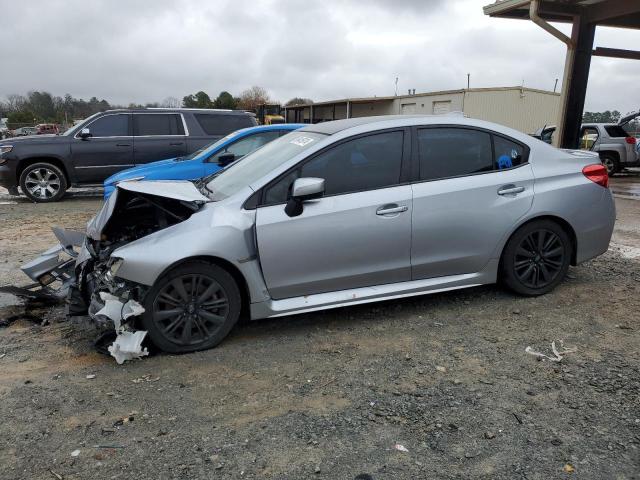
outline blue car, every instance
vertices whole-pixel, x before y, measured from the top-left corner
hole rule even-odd
[[[152,162],[121,171],[111,176],[104,181],[104,196],[105,200],[114,192],[117,183],[128,180],[195,180],[214,173],[236,160],[252,152],[275,139],[297,129],[302,128],[305,124],[277,124],[275,125],[257,126],[238,130],[215,142],[187,156],[174,158]]]

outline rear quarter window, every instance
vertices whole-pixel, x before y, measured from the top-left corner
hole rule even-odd
[[[525,148],[520,144],[500,136],[494,135],[494,170],[502,170],[516,167],[521,165],[527,161]]]
[[[627,137],[628,135],[626,131],[620,126],[616,125],[610,125],[604,127],[608,135],[613,138]]]
[[[250,115],[235,115],[213,114],[195,114],[194,116],[206,134],[214,136],[223,136],[240,129],[255,126],[256,124],[255,120]]]

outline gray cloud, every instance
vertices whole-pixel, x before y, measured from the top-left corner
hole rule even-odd
[[[393,95],[395,79],[398,75],[400,94],[412,87],[420,91],[463,88],[467,72],[472,74],[472,87],[524,85],[552,90],[555,78],[561,78],[565,52],[562,44],[530,22],[494,20],[484,16],[478,0],[445,1],[403,0],[340,1],[254,0],[183,1],[99,0],[60,0],[44,2],[7,2],[3,5],[0,44],[5,45],[0,80],[0,96],[37,89],[83,97],[96,96],[118,103],[158,101],[168,96],[180,97],[202,89],[215,96],[221,89],[238,93],[253,84],[265,86],[274,98],[284,101],[296,95],[320,100],[350,96]],[[593,110],[614,109],[625,111],[635,108],[640,95],[639,62],[594,58],[586,108]],[[638,43],[638,32],[606,30],[598,31],[597,44],[625,48]]]

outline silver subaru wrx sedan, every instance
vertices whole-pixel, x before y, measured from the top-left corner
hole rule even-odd
[[[614,227],[615,211],[606,171],[594,153],[558,149],[522,133],[495,124],[454,116],[385,116],[351,119],[311,125],[277,139],[211,178],[197,182],[123,181],[88,226],[87,239],[76,263],[77,285],[71,290],[71,310],[87,310],[97,321],[112,320],[118,330],[144,330],[156,346],[168,352],[185,352],[214,347],[228,334],[242,313],[253,319],[286,315],[501,282],[516,293],[532,296],[547,293],[561,282],[569,267],[606,252]],[[122,303],[122,309],[111,309],[108,302]],[[114,319],[112,311],[130,313]]]

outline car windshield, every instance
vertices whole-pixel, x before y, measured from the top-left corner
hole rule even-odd
[[[257,181],[265,175],[277,168],[295,156],[317,144],[316,143],[327,136],[323,134],[308,132],[292,132],[271,142],[245,157],[224,170],[207,183],[206,187],[214,201],[220,201],[234,194],[243,188]]]
[[[197,150],[189,155],[180,158],[180,160],[191,160],[205,153],[207,156],[212,153],[216,150],[224,143],[235,136],[237,136],[240,131],[235,131],[220,139]]]

